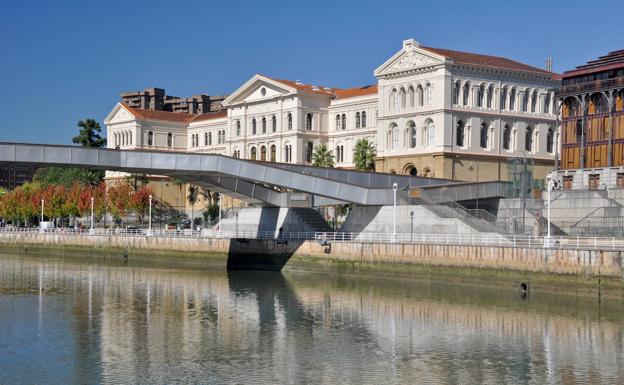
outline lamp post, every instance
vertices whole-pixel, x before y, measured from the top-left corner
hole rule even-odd
[[[220,224],[222,217],[222,196],[223,195],[219,194],[219,206],[217,231],[220,233],[221,231],[221,224]]]
[[[93,233],[94,231],[94,197],[91,197],[90,201],[91,205],[91,220],[90,233]]]
[[[413,231],[414,215],[414,211],[412,210],[409,215],[410,217],[411,222],[411,226],[410,241],[413,242]]]
[[[553,182],[551,174],[548,174],[546,178],[547,184],[547,199],[548,203],[547,214],[547,235],[544,241],[544,247],[550,247],[551,245],[551,194],[552,186]]]
[[[153,198],[151,194],[150,194],[148,198],[149,200],[149,210],[148,227],[148,231],[147,235],[150,236],[151,236],[152,218],[152,200]]]
[[[398,185],[395,181],[392,186],[393,192],[393,226],[392,239],[391,237],[392,242],[395,242],[396,234],[396,215],[397,195]]]
[[[40,226],[40,230],[43,231],[44,212],[44,206],[45,202],[44,199],[41,199],[41,211]]]

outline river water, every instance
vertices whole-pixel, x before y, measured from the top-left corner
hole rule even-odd
[[[290,271],[281,274],[260,272],[226,273],[223,268],[175,268],[102,259],[45,258],[0,254],[0,384],[168,383],[341,384],[445,383],[460,384],[624,383],[623,302],[601,302],[583,297],[535,295],[523,299],[516,291],[446,285],[425,280],[376,278]]]

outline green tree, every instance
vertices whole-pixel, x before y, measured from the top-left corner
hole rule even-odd
[[[199,192],[200,188],[196,186],[193,185],[189,185],[188,192],[187,200],[191,206],[191,230],[195,229],[194,228],[195,217],[194,216],[194,208],[196,203],[197,203],[199,196]]]
[[[335,161],[334,163],[335,158],[333,154],[327,147],[325,144],[321,144],[316,147],[312,156],[312,162],[313,166],[318,167],[334,167]]]
[[[74,168],[65,168],[51,167],[38,169],[33,176],[33,180],[45,186],[56,184],[61,184],[68,188],[76,183],[97,186],[103,179],[105,175],[105,171]],[[73,143],[78,144],[84,147],[92,147],[101,148],[106,146],[106,138],[101,138],[101,128],[98,122],[93,119],[87,119],[78,122],[79,134],[72,139]]]
[[[366,137],[357,141],[354,149],[353,156],[354,162],[356,169],[363,171],[375,171],[375,165],[376,149],[373,143],[368,140]]]
[[[79,130],[79,134],[73,138],[73,143],[78,144],[84,147],[92,147],[101,148],[106,146],[107,140],[100,135],[101,131],[101,128],[99,123],[93,119],[86,119],[78,122],[77,125],[80,129]]]

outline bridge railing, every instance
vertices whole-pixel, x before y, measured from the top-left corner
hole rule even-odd
[[[385,233],[318,232],[286,232],[280,233],[273,231],[250,231],[210,230],[197,231],[185,230],[160,230],[134,229],[130,230],[112,229],[56,229],[18,228],[2,227],[0,231],[0,235],[16,233],[24,234],[58,236],[86,236],[153,237],[169,238],[216,239],[259,239],[283,241],[314,241],[322,245],[341,242],[413,244],[432,245],[528,248],[569,249],[588,250],[613,250],[624,251],[624,239],[620,237],[583,237],[553,236],[548,241],[545,237],[537,236],[488,234],[463,234]]]

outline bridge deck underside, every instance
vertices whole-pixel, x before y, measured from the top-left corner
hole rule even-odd
[[[450,186],[455,184],[447,180],[333,169],[329,169],[286,164],[257,162],[232,158],[222,155],[148,151],[129,151],[66,146],[7,143],[0,143],[0,164],[21,165],[39,167],[63,166],[168,176],[206,187],[249,202],[284,207],[288,206],[288,192],[297,192],[309,194],[317,205],[352,203],[363,205],[391,205],[393,201],[393,182],[401,187],[396,193],[399,199],[408,197],[408,190],[402,187]]]

